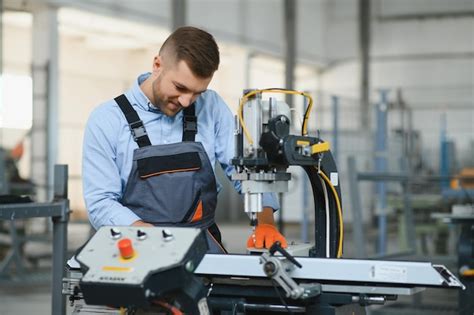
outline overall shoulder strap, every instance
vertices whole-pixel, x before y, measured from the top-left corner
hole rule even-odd
[[[194,142],[195,140],[195,136],[197,133],[197,117],[195,114],[195,102],[188,107],[184,109],[183,110],[183,132],[182,141],[190,141]]]
[[[130,127],[131,132],[134,139],[137,143],[139,147],[150,146],[151,144],[143,123],[139,117],[136,111],[135,111],[125,95],[123,94],[114,99],[117,103],[122,111]]]

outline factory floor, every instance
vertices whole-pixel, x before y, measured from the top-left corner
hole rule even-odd
[[[20,275],[12,272],[13,276],[0,277],[0,315],[8,315],[51,314],[50,263],[50,256],[44,253],[51,253],[51,245],[40,242],[32,242],[25,247],[25,252],[28,256],[37,257],[36,266],[33,270]],[[399,296],[398,301],[386,303],[383,307],[371,307],[367,309],[367,313],[374,314],[440,314],[458,314],[457,307],[458,292],[454,290],[438,289],[429,289],[414,296]],[[226,248],[232,253],[244,253],[246,239],[251,231],[250,227],[244,223],[240,224],[221,224],[220,226]],[[89,236],[90,229],[88,224],[80,223],[69,223],[68,248],[72,252],[85,242]],[[450,270],[455,271],[455,255],[450,254],[442,256],[423,256],[422,258],[404,257],[400,259],[407,260],[432,261],[437,263],[445,264]],[[285,235],[289,241],[301,239],[301,230],[298,224],[285,226]],[[345,234],[344,246],[345,250],[344,256],[348,258],[354,257],[354,250],[350,229]],[[397,236],[394,236],[389,243],[388,252],[398,252]],[[375,244],[375,232],[368,231],[368,244]],[[71,314],[73,309],[69,305],[66,313]],[[374,246],[368,246],[370,253]]]

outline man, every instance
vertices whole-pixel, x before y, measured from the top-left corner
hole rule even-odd
[[[219,54],[218,47],[213,37],[205,31],[191,27],[181,27],[170,35],[153,61],[152,72],[139,76],[131,89],[124,94],[97,107],[90,116],[85,131],[83,153],[83,177],[84,195],[91,222],[95,228],[105,225],[127,225],[140,226],[171,225],[200,227],[206,231],[211,253],[225,252],[220,243],[220,233],[214,221],[218,190],[214,170],[216,159],[229,177],[234,169],[229,163],[234,153],[233,116],[220,96],[207,88],[219,64]],[[280,241],[286,246],[285,238],[274,228],[273,210],[279,207],[273,194],[265,194],[264,199],[264,210],[258,217],[259,223],[254,234],[250,236],[247,245],[259,248],[271,246],[274,241]],[[240,183],[235,183],[236,188],[240,190]]]

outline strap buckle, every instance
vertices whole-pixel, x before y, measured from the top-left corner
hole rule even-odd
[[[187,131],[197,133],[197,117],[195,116],[189,116],[185,115],[183,119],[183,125],[184,131]]]
[[[133,137],[135,141],[140,138],[147,135],[147,133],[142,121],[140,120],[129,124],[131,131]]]

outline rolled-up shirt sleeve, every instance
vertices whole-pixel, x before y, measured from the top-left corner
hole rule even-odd
[[[141,219],[129,209],[123,206],[120,202],[122,195],[122,184],[120,174],[120,170],[116,162],[117,128],[120,128],[120,123],[118,119],[110,118],[110,113],[105,111],[103,107],[98,107],[90,116],[85,129],[83,148],[82,168],[84,199],[89,215],[90,222],[96,229],[105,225],[129,225]]]

